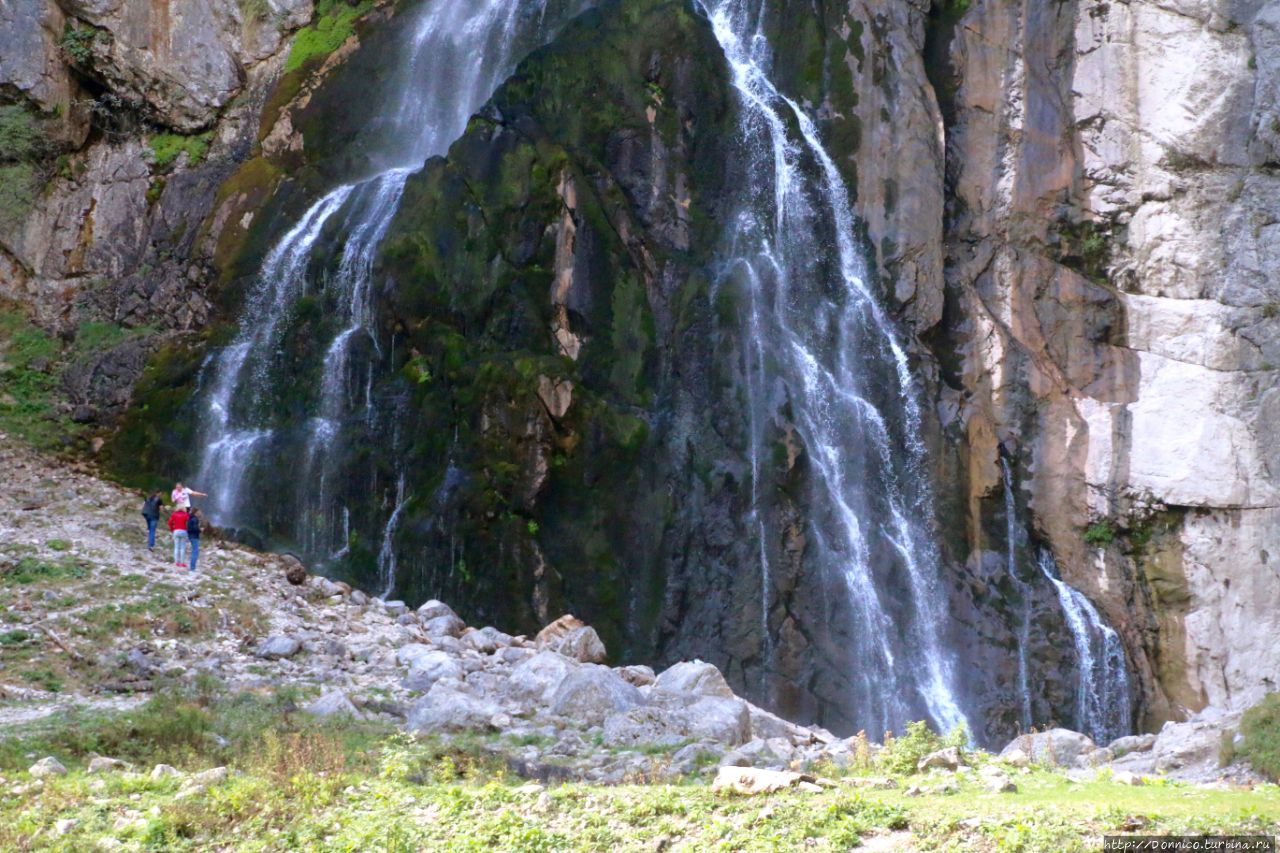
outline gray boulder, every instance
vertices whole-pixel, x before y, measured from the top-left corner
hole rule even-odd
[[[436,682],[444,678],[461,679],[463,675],[463,669],[457,660],[446,652],[434,650],[414,657],[409,670],[403,681],[404,686],[408,689],[423,692],[429,691]]]
[[[477,693],[465,683],[452,679],[442,679],[434,684],[427,694],[409,708],[406,723],[408,730],[427,733],[488,729],[491,720],[502,713],[502,708],[495,702]]]
[[[318,717],[345,716],[355,719],[362,719],[363,715],[342,690],[334,689],[324,694],[304,707],[304,711]]]
[[[492,654],[500,648],[511,646],[512,637],[491,626],[487,626],[481,629],[465,632],[458,638],[463,647],[471,649],[482,654]]]
[[[1086,757],[1098,747],[1087,735],[1061,728],[1056,728],[1043,732],[1022,735],[1016,738],[1000,752],[1002,757],[1012,754],[1014,750],[1021,750],[1032,762],[1066,768],[1078,768],[1086,766]]]
[[[730,699],[714,696],[680,697],[655,691],[650,697],[650,704],[612,714],[604,720],[604,741],[613,746],[629,746],[647,744],[674,744],[692,740],[714,742],[725,748],[737,746],[751,739],[750,716],[745,702],[736,698]]]
[[[297,639],[284,635],[273,635],[262,640],[256,648],[254,653],[257,657],[270,660],[275,660],[292,657],[300,651],[301,643]]]
[[[92,774],[96,774],[108,772],[116,770],[124,770],[130,767],[128,763],[118,759],[102,756],[97,756],[90,761],[87,767],[87,773]]]
[[[955,771],[963,763],[963,759],[958,748],[954,747],[947,747],[930,753],[922,758],[917,764],[917,771],[922,772],[935,768]]]
[[[677,663],[657,676],[655,686],[658,690],[678,694],[693,694],[731,698],[735,695],[718,669],[713,664],[698,660]]]
[[[417,609],[417,613],[420,619],[425,622],[432,619],[442,616],[451,616],[458,618],[456,613],[446,603],[433,599],[424,603]]]
[[[436,652],[435,646],[422,643],[409,643],[398,648],[395,653],[397,662],[402,665],[407,666],[412,666],[417,659]]]
[[[638,687],[642,687],[654,684],[656,680],[656,676],[654,671],[651,667],[643,665],[631,665],[627,666],[619,667],[615,670],[625,680]]]
[[[1207,781],[1218,776],[1223,740],[1234,736],[1239,729],[1242,711],[1207,714],[1203,712],[1190,722],[1166,722],[1152,745],[1155,770],[1176,779],[1195,781]]]
[[[580,664],[553,651],[543,650],[515,666],[510,675],[508,682],[508,689],[511,697],[517,701],[528,701],[543,705],[550,705],[559,687],[565,680]]]
[[[66,767],[53,756],[48,756],[34,763],[29,769],[30,775],[36,778],[46,778],[56,776],[64,775],[68,772]]]
[[[391,601],[383,601],[383,610],[392,618],[396,618],[408,613],[409,609],[405,602],[398,600]]]
[[[451,637],[456,638],[461,635],[466,626],[457,616],[446,614],[423,621],[423,630],[434,640],[438,637]]]
[[[601,724],[611,713],[628,710],[644,703],[644,698],[637,688],[627,682],[607,667],[595,664],[582,664],[560,683],[553,696],[550,705],[552,713],[568,717],[593,725]]]
[[[571,630],[549,642],[547,647],[577,661],[587,663],[603,663],[607,657],[605,646],[595,630],[589,626],[583,626]]]
[[[1119,738],[1111,742],[1108,747],[1117,759],[1130,753],[1146,751],[1152,748],[1156,740],[1156,734],[1145,733],[1145,734],[1127,736]]]

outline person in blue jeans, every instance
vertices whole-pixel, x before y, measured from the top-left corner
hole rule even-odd
[[[190,560],[189,571],[196,572],[201,534],[201,522],[202,514],[200,510],[192,508],[187,523],[187,536],[190,548]]]
[[[162,497],[160,492],[154,491],[145,499],[142,509],[142,514],[147,524],[147,546],[149,550],[154,552],[156,532],[162,504]]]

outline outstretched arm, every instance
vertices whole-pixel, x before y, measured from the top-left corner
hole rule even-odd
[[[205,496],[209,496],[205,493],[193,490],[189,490],[191,495],[204,497]]]

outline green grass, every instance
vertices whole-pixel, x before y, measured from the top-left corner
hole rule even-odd
[[[1253,767],[1275,781],[1280,781],[1280,693],[1270,693],[1262,701],[1245,712],[1241,725],[1243,744],[1237,752],[1248,760]]]
[[[364,0],[354,5],[338,0],[321,0],[316,4],[315,17],[312,23],[298,32],[291,47],[284,69],[286,73],[295,71],[311,60],[325,57],[342,45],[354,32],[355,21],[372,7],[372,0]]]
[[[194,166],[203,160],[207,152],[212,136],[212,131],[200,134],[188,135],[165,133],[150,137],[149,144],[154,156],[154,162],[157,167],[164,168],[174,162],[182,152],[186,152],[188,156],[188,165]]]
[[[55,448],[78,431],[76,426],[56,411],[58,385],[56,365],[61,355],[61,347],[56,339],[31,324],[17,311],[0,311],[0,430],[11,433],[42,449]]]
[[[56,582],[83,579],[89,575],[89,566],[82,560],[69,557],[54,561],[44,560],[33,557],[23,557],[9,567],[0,567],[0,580],[6,583],[27,584]]]
[[[565,851],[684,849],[738,851],[849,850],[876,833],[908,833],[919,850],[1080,851],[1097,849],[1104,834],[1136,830],[1161,834],[1275,833],[1280,827],[1280,789],[1216,790],[1153,780],[1141,788],[1115,784],[1108,777],[1077,783],[1048,768],[1014,771],[1017,793],[988,794],[970,769],[954,776],[959,793],[906,796],[908,784],[930,784],[934,778],[902,773],[896,790],[856,790],[840,783],[819,793],[789,792],[753,797],[718,793],[699,781],[602,787],[576,783],[529,790],[488,750],[493,738],[417,739],[375,722],[316,720],[295,710],[303,698],[297,691],[221,696],[218,683],[161,695],[131,712],[110,714],[76,712],[18,727],[0,741],[0,770],[21,782],[33,756],[55,755],[72,773],[24,793],[0,795],[0,849],[92,849],[109,838],[147,850],[426,850]],[[151,780],[146,773],[159,761],[192,773],[213,765],[231,767],[231,777],[197,797],[179,797],[181,779]],[[93,753],[131,761],[139,772],[87,777],[82,770]],[[77,820],[67,835],[56,838],[36,831],[64,817]],[[897,738],[902,757],[925,741],[918,730]]]

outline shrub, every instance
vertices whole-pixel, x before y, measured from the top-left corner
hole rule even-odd
[[[897,774],[907,774],[914,773],[920,760],[931,752],[947,747],[963,747],[968,741],[967,730],[961,725],[956,727],[944,737],[934,732],[924,720],[908,723],[906,733],[898,737],[892,737],[891,733],[886,733],[884,748],[876,757],[876,762],[882,770]]]
[[[1243,743],[1237,750],[1238,755],[1247,759],[1253,768],[1276,781],[1280,781],[1280,693],[1270,693],[1258,704],[1246,711],[1242,719],[1241,728]]]
[[[1092,545],[1105,546],[1110,544],[1114,540],[1115,534],[1113,527],[1109,521],[1103,520],[1092,524],[1087,528],[1083,536],[1085,542]]]
[[[59,45],[70,60],[76,65],[85,66],[89,65],[92,59],[92,47],[97,35],[96,31],[86,28],[74,28],[68,22]]]
[[[30,112],[21,105],[0,106],[0,161],[10,162],[34,160],[46,153],[47,141]]]
[[[181,153],[186,152],[188,156],[188,165],[195,165],[202,161],[209,147],[212,133],[208,132],[199,135],[158,134],[150,138],[149,144],[153,153],[155,166],[163,168],[174,162]]]

